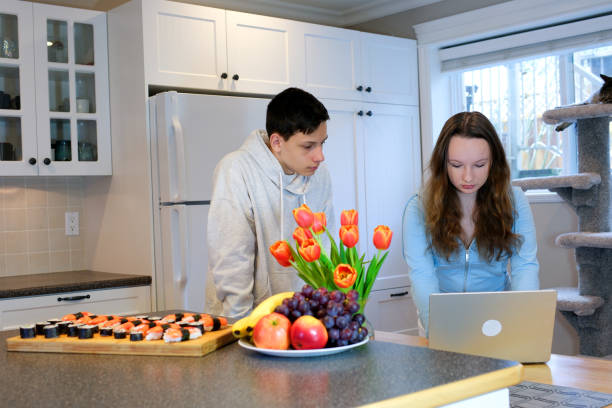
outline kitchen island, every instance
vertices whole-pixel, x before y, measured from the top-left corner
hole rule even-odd
[[[6,350],[6,338],[17,335],[16,329],[0,333],[0,387],[4,406],[151,406],[234,406],[267,407],[307,406],[330,407],[357,406],[375,403],[382,406],[389,404],[428,406],[445,404],[508,387],[521,381],[523,366],[514,362],[432,350],[425,348],[375,341],[339,354],[314,358],[284,358],[270,357],[241,348],[236,342],[203,357],[164,357],[12,352]]]

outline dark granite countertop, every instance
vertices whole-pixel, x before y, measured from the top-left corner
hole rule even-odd
[[[375,341],[339,354],[307,358],[281,358],[267,356],[241,348],[236,342],[203,357],[172,357],[12,352],[7,352],[5,338],[19,334],[13,330],[0,333],[0,385],[3,406],[30,406],[51,407],[64,406],[155,407],[168,406],[193,407],[197,406],[224,407],[246,406],[267,408],[296,406],[303,407],[352,407],[405,396],[451,394],[452,401],[510,386],[519,382],[523,367],[519,363]],[[503,373],[512,372],[511,379]],[[413,402],[408,406],[422,406]]]
[[[151,284],[151,277],[143,275],[132,275],[102,272],[86,270],[79,271],[59,272],[17,276],[0,277],[0,298],[7,298],[42,295],[87,290],[113,288],[131,286],[143,286]]]

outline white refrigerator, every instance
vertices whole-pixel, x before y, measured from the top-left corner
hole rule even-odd
[[[252,130],[265,127],[266,109],[269,99],[261,98],[181,93],[172,91],[157,94],[149,98],[149,121],[151,140],[151,155],[153,188],[155,275],[156,310],[182,309],[205,312],[205,284],[208,265],[206,235],[207,219],[211,197],[214,168],[222,157],[240,146]]]

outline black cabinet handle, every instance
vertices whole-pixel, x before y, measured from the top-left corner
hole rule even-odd
[[[239,81],[239,76],[238,74],[234,74],[232,78],[232,79],[237,81],[238,79]]]
[[[219,76],[223,79],[226,79],[228,76],[228,74],[224,72]]]
[[[356,89],[356,90],[361,92],[363,90],[363,86],[361,85],[359,85]]]
[[[30,165],[35,165],[37,161],[36,162],[36,158],[32,157],[31,157],[28,162],[29,162]]]
[[[401,297],[406,295],[410,292],[407,291],[403,291],[405,292],[394,293],[390,294],[390,297]]]
[[[368,92],[368,93],[372,91],[372,88],[368,86],[368,87],[365,88],[365,91]]]
[[[370,110],[366,112],[366,115],[371,117],[373,115],[372,110],[371,112]]]
[[[83,295],[67,297],[58,297],[57,301],[59,302],[64,301],[76,301],[90,298],[90,297],[89,293],[88,295]]]
[[[51,160],[49,158],[45,158],[43,161],[43,162],[45,165],[49,165],[51,164]]]
[[[358,117],[359,116],[363,116],[364,112],[361,110],[357,112]]]

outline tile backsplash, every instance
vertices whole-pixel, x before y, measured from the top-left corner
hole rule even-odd
[[[83,269],[83,245],[82,241],[83,199],[84,184],[83,177],[0,177],[0,276],[9,276]],[[80,227],[80,234],[75,236],[66,236],[65,231],[65,215],[67,211],[79,213]]]

